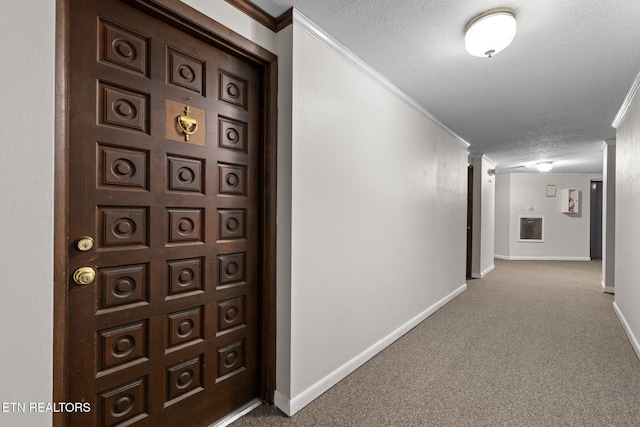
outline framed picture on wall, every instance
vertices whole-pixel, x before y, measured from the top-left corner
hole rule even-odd
[[[556,197],[556,185],[547,185],[546,188],[546,196],[549,197]]]

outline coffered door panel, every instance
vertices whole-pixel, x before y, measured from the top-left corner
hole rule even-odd
[[[259,273],[259,136],[261,132],[261,70],[118,0],[71,0],[72,36],[70,50],[69,232],[68,401],[91,403],[92,412],[69,414],[69,426],[205,426],[259,396]],[[90,250],[72,243],[84,236],[94,241]]]

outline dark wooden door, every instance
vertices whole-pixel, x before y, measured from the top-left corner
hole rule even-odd
[[[591,259],[602,259],[603,233],[603,181],[591,181],[590,196],[590,255]]]
[[[204,426],[259,396],[260,357],[259,292],[260,270],[259,236],[260,170],[258,148],[261,131],[261,70],[118,0],[72,0],[70,8],[69,88],[69,264],[67,364],[68,401],[91,403],[92,412],[70,414],[69,426]]]

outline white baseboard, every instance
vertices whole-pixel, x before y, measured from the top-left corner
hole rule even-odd
[[[512,256],[498,255],[494,255],[495,258],[506,260],[523,260],[546,261],[591,261],[591,257],[556,257],[534,256]]]
[[[479,274],[477,273],[473,273],[471,274],[472,278],[481,279],[487,275],[489,273],[495,269],[495,265],[492,265],[486,269]]]
[[[628,337],[635,352],[640,360],[640,344],[634,334],[624,316],[615,301],[613,304],[613,308],[621,323]]]
[[[614,286],[606,286],[604,282],[605,281],[601,281],[601,285],[604,293],[615,294],[615,290]]]
[[[290,416],[294,414],[291,411],[291,401],[288,397],[276,390],[274,394],[274,406],[275,406],[287,415]]]
[[[466,283],[457,289],[386,336],[340,367],[324,377],[293,398],[291,399],[276,391],[274,397],[274,405],[289,416],[293,415],[339,382],[380,352],[445,305],[467,289]]]

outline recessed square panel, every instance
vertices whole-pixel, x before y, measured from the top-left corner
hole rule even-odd
[[[100,51],[101,61],[107,64],[147,76],[148,54],[147,56],[149,38],[116,24],[100,19]]]
[[[131,207],[99,207],[99,217],[101,233],[101,245],[104,247],[117,247],[128,246],[147,245],[148,239],[148,232],[147,228],[148,218],[148,210],[145,208]]]
[[[148,152],[140,150],[108,146],[99,144],[99,184],[104,185],[122,187],[130,187],[148,190]]]
[[[168,243],[190,243],[203,242],[204,231],[203,222],[203,218],[204,214],[202,209],[184,209],[172,208],[167,210],[168,214],[169,233],[168,234]]]
[[[220,71],[219,78],[220,85],[219,90],[219,99],[226,102],[247,109],[247,81],[230,73],[224,71]]]
[[[222,381],[245,370],[245,357],[244,340],[240,340],[225,346],[217,349],[218,361],[218,373],[216,382]]]
[[[238,297],[218,302],[218,333],[233,329],[246,323],[245,300],[244,296]]]
[[[168,334],[167,349],[177,346],[190,342],[197,342],[202,341],[202,307],[197,307],[183,311],[174,313],[167,314]]]
[[[101,393],[98,398],[99,406],[99,421],[101,421],[101,426],[110,427],[130,425],[148,416],[147,387],[147,379],[146,378],[140,378],[125,384],[106,391]]]
[[[233,195],[244,195],[245,191],[245,168],[241,166],[226,164],[218,164],[219,172],[219,193]]]
[[[167,55],[169,83],[185,88],[204,95],[204,88],[205,62],[199,59],[173,48],[167,48]]]
[[[203,362],[202,356],[198,356],[167,368],[166,373],[167,384],[166,389],[166,407],[184,398],[191,396],[199,391],[203,390],[202,384]]]
[[[202,258],[193,258],[195,259],[176,260],[168,261],[169,275],[169,286],[168,295],[173,295],[203,290],[203,280],[202,276],[203,272],[202,267]]]
[[[246,152],[247,143],[246,142],[246,123],[222,117],[219,117],[219,147]]]
[[[147,344],[146,321],[140,321],[134,323],[99,331],[98,334],[99,358],[98,362],[99,370],[105,370],[130,362],[143,359],[146,360],[147,354]]]
[[[149,124],[148,121],[148,113],[149,95],[111,85],[103,82],[99,82],[98,99],[98,123],[101,125],[113,126],[125,129],[148,133]]]
[[[218,255],[219,279],[219,285],[224,285],[233,284],[239,282],[244,282],[246,276],[245,257],[245,253],[235,253],[237,254]]]
[[[108,308],[148,301],[148,277],[147,264],[138,264],[140,265],[120,266],[100,269],[100,282],[102,289],[101,296],[102,294],[101,308]]]
[[[218,218],[219,240],[228,240],[245,239],[245,210],[225,209],[220,209],[218,212]]]
[[[202,160],[189,159],[172,156],[167,156],[168,169],[168,178],[169,190],[180,191],[184,191],[202,193],[204,180],[203,171],[205,170]]]

